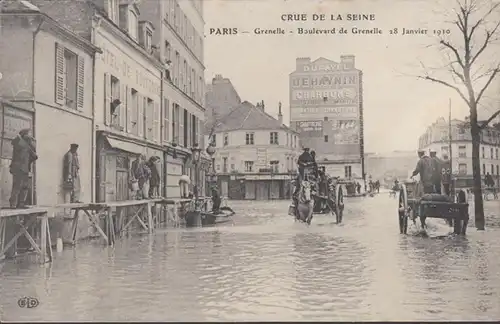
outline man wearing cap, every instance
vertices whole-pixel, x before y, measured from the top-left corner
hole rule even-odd
[[[79,145],[74,143],[70,144],[70,148],[68,152],[64,155],[63,162],[63,173],[64,187],[66,190],[66,194],[69,194],[69,199],[71,203],[79,202],[81,186],[80,181],[79,170],[80,168],[78,155],[77,150]],[[64,200],[67,200],[66,196]]]
[[[10,172],[13,176],[13,181],[11,195],[9,202],[11,208],[25,208],[26,200],[30,183],[31,164],[38,158],[35,145],[34,140],[30,135],[30,129],[22,129],[19,133],[12,141],[13,151],[10,167]]]
[[[442,172],[442,168],[443,162],[437,157],[436,152],[437,151],[431,150],[430,151],[430,157],[432,161],[433,171],[433,178],[434,192],[438,194],[441,194],[441,188]]]
[[[419,150],[418,152],[419,160],[417,163],[416,167],[412,174],[411,179],[418,174],[420,175],[420,181],[423,187],[423,194],[430,194],[434,192],[433,175],[433,164],[432,159],[425,155],[425,151]]]

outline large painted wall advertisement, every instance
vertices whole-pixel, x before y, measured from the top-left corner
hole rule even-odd
[[[322,59],[301,67],[297,67],[297,71],[290,75],[290,121],[297,126],[297,130],[301,133],[301,141],[321,154],[335,155],[334,159],[360,159],[360,86],[361,82],[360,77],[361,71],[354,69],[345,69],[344,65]],[[315,125],[313,130],[311,125]]]

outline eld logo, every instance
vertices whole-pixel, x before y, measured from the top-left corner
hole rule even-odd
[[[21,308],[36,308],[39,304],[39,302],[37,298],[31,297],[21,297],[18,301],[18,306]]]

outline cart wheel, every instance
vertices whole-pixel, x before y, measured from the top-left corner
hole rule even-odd
[[[408,223],[409,211],[408,202],[408,198],[406,186],[402,184],[399,192],[398,207],[398,218],[399,222],[400,234],[407,234]]]
[[[343,199],[344,195],[343,194],[343,190],[340,184],[337,184],[335,190],[336,193],[335,202],[336,223],[341,223],[343,218],[344,203]]]

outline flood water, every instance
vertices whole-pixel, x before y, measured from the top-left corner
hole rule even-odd
[[[397,222],[397,201],[382,193],[376,197],[347,199],[343,225],[336,225],[332,216],[315,216],[310,227],[295,222],[287,213],[288,201],[262,202],[228,202],[237,212],[233,222],[214,228],[190,229],[162,229],[151,235],[140,235],[119,240],[114,248],[109,248],[98,242],[82,242],[75,248],[67,248],[61,253],[55,253],[55,261],[50,265],[41,266],[24,259],[0,264],[0,318],[4,320],[88,321],[235,321],[274,320],[307,321],[420,320],[500,320],[500,228],[497,224],[480,233],[470,226],[467,238],[447,236],[449,229],[442,220],[429,220],[429,237],[422,237],[413,232],[406,236],[400,235]],[[19,308],[17,301],[22,296],[36,297],[40,303],[35,309]],[[489,214],[495,213],[500,219],[500,203],[486,202]]]

